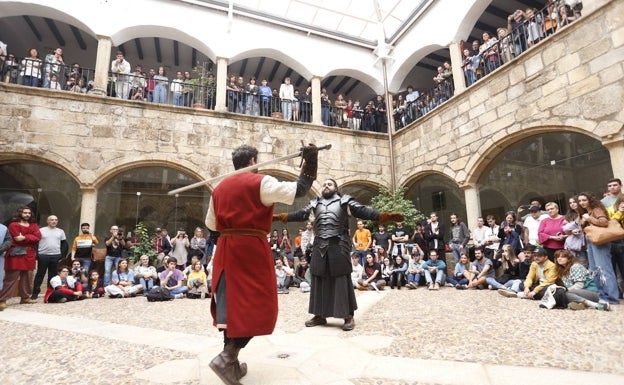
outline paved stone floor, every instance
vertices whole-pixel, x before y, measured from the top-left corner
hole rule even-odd
[[[308,295],[295,290],[279,296],[280,312],[274,335],[254,338],[239,357],[249,365],[249,373],[241,383],[259,385],[437,385],[448,384],[503,385],[525,383],[533,385],[624,384],[624,305],[611,312],[539,309],[536,302],[502,297],[493,291],[458,291],[448,287],[434,293],[420,288],[412,291],[357,292],[356,328],[351,333],[340,330],[342,320],[331,320],[326,327],[305,328]],[[64,304],[19,305],[14,298],[6,310],[0,313],[0,331],[3,341],[0,351],[0,384],[155,384],[221,384],[207,364],[222,348],[221,336],[211,325],[207,300],[180,299],[164,303],[148,303],[144,298],[114,299],[104,298]]]

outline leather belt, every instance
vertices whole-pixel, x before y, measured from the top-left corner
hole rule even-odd
[[[268,233],[264,230],[249,228],[235,228],[231,229],[224,229],[219,232],[221,236],[252,236],[261,238],[265,240]]]

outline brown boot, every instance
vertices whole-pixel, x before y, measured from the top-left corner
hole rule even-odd
[[[225,384],[230,385],[242,385],[238,380],[246,374],[247,364],[240,364],[237,357],[240,349],[235,347],[234,341],[230,341],[224,348],[224,350],[211,361],[209,365],[210,367]]]

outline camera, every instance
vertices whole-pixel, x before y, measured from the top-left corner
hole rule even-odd
[[[123,232],[121,231],[120,230],[117,234],[117,236],[122,237],[123,236]]]

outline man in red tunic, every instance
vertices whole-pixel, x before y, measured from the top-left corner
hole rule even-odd
[[[9,224],[8,231],[13,239],[10,247],[5,254],[5,273],[3,289],[0,292],[0,311],[4,310],[7,306],[6,302],[15,290],[15,286],[19,284],[18,288],[21,299],[20,304],[31,304],[37,302],[31,298],[31,291],[32,273],[36,266],[36,256],[37,244],[41,239],[41,234],[38,224],[31,223],[32,213],[30,208],[25,206],[18,209],[13,219],[13,222]]]
[[[247,372],[247,365],[238,361],[238,352],[255,336],[272,334],[277,318],[277,288],[275,284],[267,286],[267,282],[275,282],[274,260],[265,236],[271,231],[274,202],[292,204],[295,198],[306,195],[316,177],[318,149],[313,144],[302,148],[303,166],[299,178],[294,182],[281,182],[271,176],[248,172],[231,176],[222,180],[213,191],[206,219],[207,228],[220,234],[213,264],[211,311],[214,325],[224,332],[224,350],[210,362],[210,367],[228,385],[240,385],[239,381]],[[236,170],[257,164],[258,149],[243,144],[232,152],[233,164]]]

